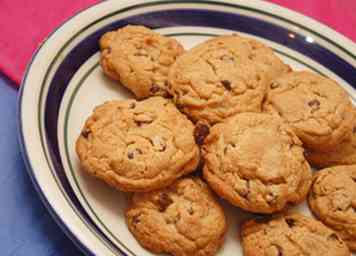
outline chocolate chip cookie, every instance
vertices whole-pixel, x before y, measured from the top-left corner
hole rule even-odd
[[[356,165],[350,165],[348,166],[337,166],[324,169],[316,173],[313,179],[313,185],[309,197],[309,204],[312,211],[322,222],[337,232],[347,244],[351,250],[356,251]]]
[[[203,173],[205,178],[214,191],[234,205],[240,207],[245,210],[257,213],[271,213],[280,211],[290,204],[296,204],[304,200],[310,187],[312,174],[310,167],[303,155],[303,149],[300,141],[289,126],[279,117],[262,113],[240,113],[219,124],[212,127],[208,136],[205,140],[202,149],[205,162]]]
[[[264,107],[264,110],[278,115],[285,119],[293,128],[295,132],[306,147],[314,150],[323,152],[332,150],[347,137],[350,136],[353,121],[352,106],[347,93],[334,81],[328,78],[308,72],[291,72],[276,79],[271,83]]]
[[[168,96],[167,85],[167,81],[168,71],[171,65],[175,62],[176,58],[184,52],[182,45],[174,39],[163,36],[143,26],[134,26],[130,25],[114,31],[104,34],[100,40],[101,56],[101,65],[105,73],[110,77],[119,81],[136,95],[136,97],[142,99],[153,95]]]
[[[353,129],[350,137],[348,137],[342,142],[335,147],[330,151],[326,152],[322,152],[313,150],[309,150],[306,157],[309,163],[320,168],[330,167],[336,165],[347,165],[356,164],[356,111],[354,108],[354,116]]]
[[[273,78],[285,72],[289,71],[289,66],[285,65],[273,52],[272,50],[263,44],[254,40],[234,35],[229,36],[221,36],[207,41],[193,48],[180,56],[172,66],[169,73],[170,92],[174,95],[174,100],[182,111],[189,115],[192,120],[197,121],[205,121],[211,124],[217,123],[234,114],[241,112],[261,112],[261,104],[267,88],[268,82]]]
[[[227,226],[223,210],[217,202],[206,184],[202,182],[199,178],[182,178],[167,188],[147,193],[135,193],[131,198],[126,215],[127,224],[131,232],[142,246],[155,253],[168,253],[175,256],[208,256],[215,255],[223,242]]]
[[[195,170],[200,158],[199,148],[196,144],[194,138],[194,125],[184,115],[180,113],[171,101],[158,96],[141,101],[129,100],[117,100],[108,102],[96,108],[93,114],[88,118],[76,144],[76,150],[82,165],[87,172],[105,181],[121,191],[148,191],[166,186],[170,184],[179,177]]]
[[[349,256],[351,255],[346,245],[339,236],[335,232],[328,228],[318,221],[299,214],[291,214],[268,220],[251,220],[244,224],[242,230],[242,236],[244,255],[249,256],[308,256]]]

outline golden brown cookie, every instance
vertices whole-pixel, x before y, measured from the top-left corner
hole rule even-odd
[[[356,109],[353,110],[354,114],[353,129],[351,135],[335,147],[330,151],[326,152],[322,152],[313,150],[309,150],[306,157],[309,163],[320,168],[330,167],[336,165],[347,165],[356,164]]]
[[[309,205],[313,213],[325,224],[337,232],[348,245],[351,250],[356,251],[356,165],[350,165],[348,166],[337,166],[324,169],[316,173],[313,179],[313,185],[309,197]]]
[[[327,151],[331,150],[351,134],[353,116],[351,103],[347,94],[337,83],[330,79],[313,73],[304,72],[291,72],[276,79],[270,84],[270,89],[265,101],[264,108],[265,111],[274,113],[285,119],[293,128],[298,137],[300,138],[305,146],[311,149],[319,151]]]
[[[105,181],[121,191],[148,191],[166,186],[170,184],[179,177],[190,172],[194,171],[199,161],[199,149],[194,140],[194,126],[184,115],[180,113],[171,101],[160,97],[153,97],[142,101],[126,100],[110,101],[96,108],[86,122],[81,134],[77,141],[76,150],[82,165],[87,172]]]
[[[198,178],[184,178],[179,180],[167,188],[147,193],[135,193],[132,197],[126,214],[127,224],[131,232],[142,246],[155,253],[167,253],[177,256],[208,256],[215,255],[218,250],[222,245],[227,227],[225,217],[223,210],[217,202],[207,185]]]
[[[346,245],[338,235],[333,231],[325,226],[320,222],[311,218],[298,214],[290,214],[269,220],[251,220],[244,224],[242,230],[242,236],[244,256],[349,256],[351,255]]]
[[[104,34],[100,40],[101,56],[101,65],[105,73],[110,77],[121,82],[126,87],[134,93],[138,99],[149,97],[153,95],[168,96],[167,87],[167,81],[168,71],[171,65],[175,62],[176,58],[184,52],[182,45],[174,39],[163,36],[143,26],[134,26],[130,25],[114,31]]]
[[[234,116],[221,123],[214,126],[204,142],[202,153],[205,163],[203,173],[205,178],[214,191],[234,205],[251,212],[262,213],[270,213],[280,211],[290,204],[296,204],[304,200],[310,187],[312,174],[309,165],[303,155],[303,149],[300,141],[289,126],[279,117],[261,113],[242,113]]]
[[[261,43],[254,40],[241,37],[237,35],[232,35],[228,36],[220,36],[198,45],[179,57],[176,62],[172,65],[169,75],[170,90],[178,106],[195,121],[205,121],[211,124],[217,123],[234,114],[241,112],[261,112],[261,104],[266,91],[268,82],[273,78],[289,70],[289,66],[283,64],[281,60],[275,55],[271,49]]]

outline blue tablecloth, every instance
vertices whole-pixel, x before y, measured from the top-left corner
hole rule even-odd
[[[0,126],[0,216],[0,256],[79,256],[83,255],[65,235],[51,217],[40,200],[33,186],[27,173],[21,156],[17,133],[17,122],[16,118],[17,104],[17,90],[15,90],[10,81],[0,74],[0,116],[2,120]]]

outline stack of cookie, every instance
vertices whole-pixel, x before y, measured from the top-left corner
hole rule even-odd
[[[130,193],[126,215],[128,228],[141,245],[155,253],[165,252],[177,256],[195,255],[202,256],[215,255],[223,243],[227,227],[225,214],[215,195],[246,211],[261,214],[280,214],[270,219],[257,218],[244,224],[241,229],[244,254],[248,256],[315,255],[319,254],[343,256],[350,255],[349,248],[356,251],[356,164],[356,130],[353,126],[355,113],[347,95],[340,86],[330,79],[307,72],[294,72],[276,56],[270,48],[257,41],[236,35],[222,36],[209,40],[187,51],[174,39],[165,37],[141,26],[128,26],[101,36],[101,63],[104,73],[133,92],[138,100],[114,100],[97,107],[86,122],[75,147],[84,170],[122,191]],[[309,193],[310,208],[323,223],[298,214],[283,213],[291,206],[303,202]],[[313,178],[310,164],[317,167],[338,166],[319,171]],[[197,175],[187,175],[202,170],[204,181]]]

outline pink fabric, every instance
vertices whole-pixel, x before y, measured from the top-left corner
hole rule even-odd
[[[74,14],[78,11],[98,1],[95,0],[17,0],[0,0],[0,71],[2,71],[19,85],[27,64],[30,60],[33,53],[39,45],[51,31],[62,23],[66,19]]]
[[[343,34],[351,39],[356,43],[356,17],[355,13],[356,9],[356,0],[271,0],[269,1],[296,11],[302,13],[315,19],[329,26],[335,30]]]
[[[23,75],[25,68],[33,53],[46,36],[66,19],[78,11],[98,1],[99,0],[59,0],[55,1],[43,0],[27,1],[29,0],[0,0],[0,70],[10,77],[13,80],[19,84]],[[328,25],[352,39],[356,42],[356,30],[352,28],[356,26],[356,15],[353,14],[356,9],[356,1],[352,0],[270,0],[270,1],[300,12],[304,14],[312,17]]]

